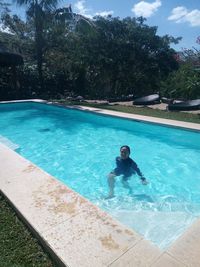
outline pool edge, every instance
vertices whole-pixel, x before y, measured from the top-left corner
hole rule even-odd
[[[74,109],[80,109],[86,111],[93,112],[99,114],[112,116],[122,118],[138,121],[140,122],[151,123],[165,126],[178,128],[185,129],[189,130],[200,131],[200,124],[187,122],[179,121],[175,120],[165,119],[155,117],[147,116],[140,115],[127,113],[115,111],[108,110],[96,108],[81,106],[73,106]]]

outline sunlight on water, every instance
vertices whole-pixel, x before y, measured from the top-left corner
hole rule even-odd
[[[200,213],[200,134],[196,132],[180,130],[173,128],[159,126],[93,114],[85,112],[33,103],[1,104],[0,109],[0,135],[19,145],[17,152],[33,162],[111,214],[120,221],[155,243],[161,248],[165,248],[183,232]],[[124,188],[119,177],[116,183],[115,198],[108,200],[103,199],[108,194],[107,175],[115,166],[115,158],[119,153],[120,145],[128,144],[132,149],[131,157],[135,160],[149,182],[147,186],[142,185],[138,177],[134,176],[130,179],[129,183],[132,188],[132,193]]]

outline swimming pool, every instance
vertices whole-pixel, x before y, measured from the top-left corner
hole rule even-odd
[[[131,227],[155,243],[161,248],[165,248],[183,232],[200,213],[200,179],[199,175],[200,167],[200,135],[196,132],[182,130],[105,116],[97,115],[91,113],[41,104],[33,103],[19,103],[15,104],[0,104],[0,134],[19,146],[17,152],[30,160],[102,208],[106,210],[121,222]],[[119,147],[124,144],[128,144],[132,149],[132,157],[138,164],[140,168],[150,182],[148,186],[143,186],[137,177],[132,177],[129,183],[133,189],[132,193],[123,187],[119,179],[116,184],[116,197],[110,200],[103,200],[108,191],[106,179],[107,173],[115,167],[115,158],[119,152]]]

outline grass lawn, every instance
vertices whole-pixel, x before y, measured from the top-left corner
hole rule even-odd
[[[94,107],[105,109],[118,111],[128,113],[155,117],[168,119],[182,121],[196,123],[200,123],[200,112],[199,110],[199,114],[195,114],[183,112],[179,112],[162,110],[154,109],[147,107],[124,106],[120,105],[97,104],[90,104],[82,102],[72,102],[61,100],[57,100],[59,101],[53,101],[66,105],[78,105]]]
[[[18,218],[13,210],[3,196],[0,193],[0,266],[3,267],[48,267],[54,267],[56,266],[49,257],[44,251],[36,239],[32,235],[26,227]]]

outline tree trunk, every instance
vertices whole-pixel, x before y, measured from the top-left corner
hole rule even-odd
[[[43,21],[42,12],[39,6],[37,4],[35,11],[35,37],[36,45],[37,63],[38,71],[40,87],[41,87],[41,90],[44,90],[43,69],[42,71],[43,61],[43,48],[44,44],[43,39]]]

